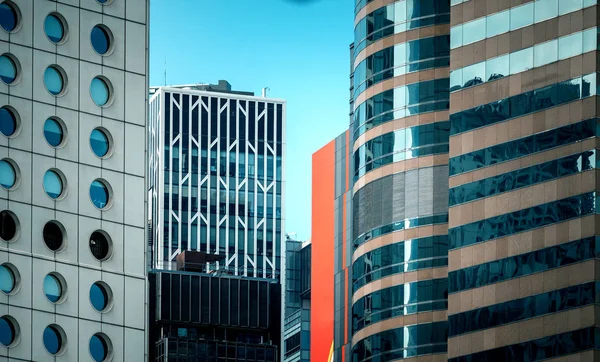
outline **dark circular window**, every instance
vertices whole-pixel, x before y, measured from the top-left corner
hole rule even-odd
[[[17,118],[15,114],[12,110],[5,106],[0,108],[0,131],[5,137],[9,137],[14,135],[16,131],[18,126],[18,122]]]
[[[110,298],[110,294],[111,296],[110,290],[107,285],[103,282],[96,282],[91,286],[90,291],[90,300],[93,306],[97,311],[101,312],[106,310],[109,304]]]
[[[52,43],[57,44],[63,41],[65,37],[66,31],[66,27],[64,19],[58,13],[54,13],[48,15],[45,20],[44,25],[44,29],[47,37]]]
[[[49,145],[53,147],[59,147],[63,142],[64,136],[64,132],[62,124],[56,118],[50,118],[45,121],[44,126],[44,136]]]
[[[97,333],[92,336],[90,340],[90,345],[89,345],[91,357],[97,362],[102,362],[106,360],[108,356],[109,352],[109,343],[108,337],[101,333]]]
[[[18,69],[17,64],[14,59],[14,58],[6,54],[0,55],[0,79],[4,84],[10,85],[15,82],[18,74]]]
[[[0,6],[0,25],[5,31],[10,32],[14,31],[17,27],[19,22],[19,14],[17,9],[13,3],[4,1]]]
[[[15,320],[10,317],[6,315],[0,318],[0,342],[4,347],[8,347],[12,345],[15,341],[17,337],[18,333],[18,326]]]
[[[91,33],[91,42],[94,49],[98,54],[102,55],[106,55],[110,51],[112,43],[112,35],[110,31],[105,25],[100,24],[93,27]]]
[[[46,275],[43,286],[44,292],[49,301],[53,303],[57,303],[62,298],[63,294],[63,286],[59,277],[55,274],[51,273]]]
[[[94,206],[100,209],[105,209],[109,201],[110,192],[108,187],[105,182],[97,179],[93,181],[90,187],[90,197]]]
[[[103,5],[107,5],[111,2],[113,1],[111,0],[97,0],[97,2]]]
[[[46,245],[49,249],[55,252],[59,251],[63,248],[64,236],[64,227],[57,221],[53,220],[46,223],[43,229],[43,238]]]
[[[92,233],[89,242],[91,252],[96,259],[103,261],[109,258],[111,251],[111,241],[105,233],[101,231],[96,231]]]
[[[5,210],[0,212],[0,239],[7,242],[11,241],[15,238],[17,234],[18,220],[15,215],[11,212]]]
[[[62,330],[62,328],[57,325],[50,325],[45,328],[43,335],[43,342],[46,349],[50,354],[55,355],[59,353],[63,348],[63,339],[64,333]]]
[[[109,137],[107,136],[106,132],[96,127],[92,132],[90,136],[90,144],[93,152],[96,156],[101,158],[106,156],[108,153],[110,145]]]
[[[6,264],[2,264],[0,267],[0,290],[6,294],[10,294],[15,289],[16,281],[16,277],[11,267]]]
[[[63,75],[64,73],[56,66],[51,66],[46,69],[44,75],[44,83],[47,89],[52,95],[57,96],[64,92],[65,84],[65,78]]]

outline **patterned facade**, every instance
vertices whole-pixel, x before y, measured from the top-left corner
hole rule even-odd
[[[597,303],[598,279],[596,217],[598,109],[597,91],[598,43],[598,9],[596,1],[539,0],[515,1],[451,1],[451,67],[449,175],[449,330],[448,351],[449,361],[508,360],[572,360],[591,361],[598,358]]]
[[[282,267],[284,217],[282,208],[284,187],[285,101],[228,93],[200,91],[191,89],[159,87],[150,100],[150,166],[149,197],[151,201],[151,219],[153,238],[151,266],[157,269],[173,269],[176,256],[186,250],[199,251],[224,256],[223,260],[213,263],[208,269],[225,269],[235,275],[269,278],[278,278]]]
[[[144,0],[14,0],[0,2],[0,219],[0,361],[145,361],[146,300],[145,295],[145,174],[148,49],[148,2]]]

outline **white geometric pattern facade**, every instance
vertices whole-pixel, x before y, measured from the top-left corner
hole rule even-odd
[[[186,249],[224,255],[223,261],[208,266],[209,269],[225,269],[236,275],[270,278],[277,278],[282,265],[282,234],[284,219],[283,211],[285,128],[285,101],[233,94],[160,87],[150,101],[150,175],[151,223],[155,242],[151,245],[152,253],[151,268],[173,269],[176,256]]]

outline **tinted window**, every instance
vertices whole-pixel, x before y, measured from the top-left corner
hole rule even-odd
[[[50,146],[55,147],[60,146],[63,140],[63,130],[61,124],[55,119],[50,118],[45,121],[44,126],[44,135],[46,140]]]
[[[0,107],[0,131],[4,136],[8,137],[12,136],[15,132],[17,127],[17,123],[16,118],[12,111],[5,107]]]
[[[55,171],[49,170],[45,173],[43,183],[44,189],[47,195],[53,199],[55,199],[61,196],[63,192],[63,183],[61,178]]]
[[[0,6],[0,25],[5,31],[10,32],[16,29],[18,22],[18,18],[17,13],[12,4],[4,2]]]
[[[11,163],[6,160],[0,160],[0,186],[6,189],[11,189],[15,185],[16,179],[16,172],[14,168]]]
[[[15,284],[15,278],[14,274],[10,268],[8,266],[4,265],[0,265],[0,289],[3,293],[7,294],[10,293],[14,290]]]
[[[101,209],[105,208],[109,200],[109,193],[108,189],[102,181],[96,180],[91,183],[90,189],[90,197],[93,203],[97,208]]]
[[[55,303],[59,301],[62,296],[62,286],[58,278],[52,274],[48,274],[44,279],[43,288],[46,296],[50,302]]]
[[[0,58],[0,79],[6,84],[12,84],[16,80],[17,74],[17,68],[15,63],[10,57],[6,55],[2,55]]]
[[[44,83],[48,91],[53,95],[57,95],[61,94],[64,88],[64,80],[62,75],[60,71],[55,67],[51,66],[46,69],[44,75]]]
[[[64,37],[65,32],[65,28],[62,21],[56,14],[51,14],[46,17],[44,24],[44,29],[46,34],[50,41],[54,43],[58,43],[62,41]]]

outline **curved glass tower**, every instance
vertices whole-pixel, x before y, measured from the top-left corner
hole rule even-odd
[[[350,173],[352,183],[352,266],[350,282],[351,326],[351,361],[389,361],[432,354],[434,361],[445,361],[447,349],[448,179],[449,119],[450,1],[424,0],[382,1],[356,0],[354,51],[352,62],[350,153],[353,160]]]

